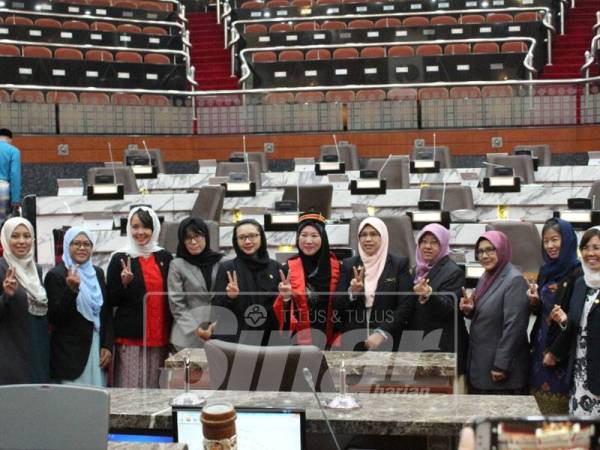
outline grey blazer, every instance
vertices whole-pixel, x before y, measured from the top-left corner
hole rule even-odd
[[[528,286],[520,271],[509,263],[503,270],[494,283],[483,296],[477,300],[471,318],[467,372],[470,384],[477,389],[488,390],[503,390],[524,388],[528,382],[528,350],[527,329],[529,317],[529,303],[526,294]],[[501,370],[507,372],[507,378],[499,382],[492,381],[491,370]]]
[[[176,258],[171,261],[167,280],[169,295],[169,306],[174,319],[171,332],[171,342],[179,351],[183,348],[195,348],[203,346],[203,342],[195,333],[199,326],[206,327],[211,320],[211,304],[214,294],[207,291],[207,285],[200,269],[181,258]],[[212,273],[212,286],[214,286],[220,261],[213,266]]]

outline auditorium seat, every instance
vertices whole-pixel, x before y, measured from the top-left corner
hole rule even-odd
[[[499,23],[512,22],[514,17],[510,14],[504,13],[492,13],[487,16],[486,21],[488,23]]]
[[[312,0],[294,0],[291,2],[291,6],[299,8],[307,8],[312,6]]]
[[[3,90],[0,90],[0,103],[9,103],[11,99],[10,100],[10,95],[7,91]]]
[[[51,91],[46,94],[46,103],[65,104],[78,104],[78,99],[77,95],[73,92],[61,91]]]
[[[449,99],[449,94],[448,89],[443,87],[429,87],[427,88],[421,88],[418,93],[419,100],[432,100]]]
[[[41,91],[29,90],[14,90],[11,95],[11,101],[18,103],[44,103],[45,101],[43,93]]]
[[[431,25],[453,25],[457,23],[457,19],[455,17],[451,16],[445,16],[441,15],[443,16],[438,16],[432,17],[430,21]]]
[[[595,181],[592,185],[590,189],[590,191],[588,195],[588,198],[592,200],[592,209],[595,210],[600,210],[600,181]]]
[[[361,49],[360,53],[360,57],[363,58],[385,58],[386,56],[386,52],[384,47],[366,47]]]
[[[139,26],[131,24],[119,24],[117,27],[117,31],[120,33],[142,33],[142,30]]]
[[[470,98],[472,99],[477,98],[481,98],[481,92],[479,88],[475,86],[459,86],[457,87],[452,87],[449,92],[450,98],[457,99],[461,99]]]
[[[83,92],[79,94],[80,104],[93,105],[110,105],[110,99],[108,94],[99,92]]]
[[[393,17],[385,17],[387,18],[382,18],[378,19],[375,23],[375,28],[387,28],[398,27],[402,26],[402,22],[400,19]]]
[[[168,55],[157,53],[148,53],[144,55],[143,59],[144,63],[149,64],[158,64],[167,65],[171,64],[171,61]]]
[[[114,175],[116,184],[123,184],[124,193],[128,195],[134,195],[139,193],[137,183],[133,169],[129,166],[117,166],[115,167],[93,167],[88,169],[86,179],[88,185],[93,185],[97,175]]]
[[[311,49],[306,52],[305,59],[308,60],[327,60],[331,59],[331,53],[329,50],[325,49]]]
[[[88,50],[85,54],[85,59],[87,60],[98,61],[109,61],[109,62],[114,60],[113,54],[109,51],[105,50],[98,50],[92,49],[94,50]]]
[[[511,153],[514,154],[518,154],[518,152],[523,150],[531,152],[531,156],[538,158],[538,162],[539,166],[551,166],[552,153],[549,144],[540,144],[538,145],[518,145],[514,146]]]
[[[21,53],[18,47],[14,45],[10,44],[0,44],[0,56],[21,56]]]
[[[327,5],[336,5],[341,3],[341,0],[317,0],[316,3],[316,5],[320,6]]]
[[[129,106],[137,106],[141,105],[141,101],[139,97],[135,94],[129,93],[113,93],[111,100],[112,104],[118,105]]]
[[[334,91],[327,91],[325,95],[325,101],[329,103],[349,103],[355,101],[355,95],[354,91],[350,90],[338,90]]]
[[[155,26],[145,26],[142,31],[146,34],[159,35],[166,35],[168,34],[166,30],[164,28]]]
[[[412,226],[411,219],[406,215],[398,216],[377,216],[386,224],[390,238],[388,251],[392,254],[408,257],[411,267],[415,266],[415,250],[416,246]],[[349,231],[349,246],[354,249],[358,248],[358,227],[363,218],[359,217],[353,217],[350,222]]]
[[[191,211],[191,216],[199,217],[206,221],[212,221],[219,225],[225,194],[225,188],[221,185],[203,185],[198,190],[198,194]],[[218,249],[218,247],[213,247],[214,249]]]
[[[87,0],[87,4],[95,6],[108,7],[112,6],[112,4],[111,0]]]
[[[247,1],[243,3],[242,3],[240,8],[243,9],[247,9],[258,10],[263,9],[264,5],[265,4],[261,1]]]
[[[139,8],[137,3],[125,0],[122,0],[115,2],[113,6],[119,8],[131,9],[135,9]]]
[[[140,53],[128,51],[120,51],[115,53],[115,61],[117,62],[138,63],[142,63],[143,59]]]
[[[331,217],[333,190],[333,185],[329,184],[320,184],[318,185],[290,185],[284,186],[282,201],[299,201],[298,208],[301,211],[319,211],[326,219]]]
[[[77,20],[70,20],[63,22],[62,27],[65,30],[89,30],[89,25],[85,22]]]
[[[444,49],[444,54],[447,55],[460,55],[469,54],[470,52],[470,45],[467,43],[457,43],[453,44],[447,44]]]
[[[393,88],[388,91],[387,96],[388,100],[417,100],[417,90],[412,88]]]
[[[483,15],[475,14],[468,14],[463,16],[459,19],[459,23],[464,24],[481,24],[485,22],[485,18]]]
[[[157,168],[158,173],[166,173],[166,168],[163,156],[161,150],[156,148],[147,149],[125,149],[123,153],[123,157],[124,161],[128,161],[130,159],[138,158],[142,158],[147,161],[148,159],[148,155],[150,155],[150,158],[154,160]]]
[[[152,94],[143,94],[140,98],[143,105],[146,106],[159,106],[163,107],[166,106],[170,106],[171,104],[169,100],[166,96],[162,95]]]
[[[322,23],[321,28],[323,30],[335,30],[346,29],[348,25],[344,22],[339,20],[329,20]]]
[[[93,31],[99,31],[116,32],[117,28],[114,24],[107,22],[99,21],[95,21],[97,22],[93,22],[90,26],[90,30]]]
[[[414,56],[414,48],[409,46],[393,46],[388,49],[388,57],[409,57]]]
[[[542,244],[540,234],[535,224],[531,222],[527,222],[512,220],[502,220],[500,221],[494,221],[486,225],[486,231],[493,230],[501,231],[507,235],[512,248],[512,257],[511,262],[523,272],[537,273],[539,269],[544,263],[540,251]]]
[[[415,52],[417,56],[423,56],[442,55],[443,53],[442,48],[440,45],[436,44],[424,44],[418,46]]]
[[[300,50],[284,50],[279,53],[278,57],[279,61],[300,61],[304,60],[304,55],[302,51]]]
[[[270,34],[272,32],[288,32],[293,31],[293,28],[291,24],[281,22],[283,23],[276,23],[270,26],[269,30]]]
[[[263,98],[263,104],[270,105],[283,104],[287,104],[294,103],[294,94],[289,92],[279,93],[281,92],[277,92],[273,93],[266,94]]]
[[[365,102],[384,101],[386,98],[386,92],[382,89],[366,89],[357,91],[355,101],[360,102]]]
[[[31,26],[35,25],[32,19],[26,17],[11,15],[13,16],[6,17],[5,20],[5,24],[8,25],[16,25]]]
[[[338,144],[337,146],[333,144],[320,145],[320,150],[319,161],[324,161],[324,157],[327,155],[339,155],[340,161],[345,163],[345,170],[360,170],[358,151],[356,145],[352,144]]]
[[[514,15],[514,21],[517,22],[531,22],[540,21],[540,18],[537,12],[521,12]]]
[[[300,92],[296,93],[295,98],[295,103],[320,103],[324,101],[325,97],[323,92],[313,91],[307,92]]]
[[[359,56],[359,52],[356,48],[352,47],[345,47],[343,48],[338,48],[333,51],[332,58],[335,59],[351,59],[358,58]]]
[[[501,98],[510,97],[514,97],[514,92],[512,86],[503,86],[499,85],[497,86],[484,86],[482,89],[482,97],[486,98],[495,97],[503,97]]]
[[[138,9],[157,11],[167,11],[172,10],[172,5],[167,2],[142,1],[138,3]]]
[[[443,146],[437,145],[436,147],[430,146],[417,147],[413,147],[411,154],[411,160],[422,159],[427,159],[422,157],[423,153],[433,155],[433,161],[439,161],[440,167],[445,169],[452,168],[450,149],[446,146],[442,145]]]
[[[411,16],[403,20],[403,26],[407,27],[418,26],[425,26],[429,25],[429,20],[427,17],[419,16]]]
[[[260,172],[263,173],[269,172],[269,167],[267,158],[265,153],[261,151],[255,152],[246,152],[246,154],[248,161],[257,163],[260,169]],[[229,157],[230,159],[235,158],[239,158],[244,159],[244,152],[240,151],[235,151],[230,153]]]
[[[479,42],[474,44],[472,49],[472,53],[480,54],[491,53],[499,53],[500,49],[498,44],[494,42]]]
[[[261,24],[246,24],[244,28],[244,33],[265,33],[267,32],[267,28],[265,25]]]
[[[57,48],[54,52],[54,56],[56,59],[77,60],[83,60],[83,54],[80,50],[73,48]]]
[[[288,1],[286,0],[271,0],[266,3],[266,8],[274,8],[289,7],[290,5]]]
[[[55,19],[47,18],[40,18],[35,20],[35,26],[41,27],[52,28],[61,29],[63,24],[59,21]]]
[[[294,31],[312,31],[320,29],[320,28],[319,24],[315,21],[310,21],[312,22],[301,22],[294,25]]]
[[[23,49],[23,57],[36,58],[52,59],[52,52],[49,48],[41,46],[24,46]]]
[[[216,176],[228,176],[233,173],[240,173],[248,175],[248,181],[254,181],[258,191],[261,187],[261,172],[259,164],[256,162],[239,162],[219,161],[217,164]]]
[[[466,209],[471,210],[475,209],[472,191],[471,187],[467,186],[451,185],[444,186],[429,186],[421,188],[419,201],[430,200],[435,200],[440,202],[441,208],[444,211],[453,211]]]
[[[514,175],[521,178],[523,184],[535,183],[532,158],[530,156],[522,155],[507,155],[488,153],[486,161],[497,166],[512,167],[514,171]],[[494,171],[494,166],[488,166],[486,170],[486,176],[492,176]]]
[[[253,53],[252,58],[253,62],[261,62],[259,63],[268,62],[274,62],[277,60],[277,56],[275,52],[271,51],[260,51],[262,52],[257,52]]]
[[[502,43],[501,48],[501,52],[504,53],[524,53],[528,51],[528,45],[523,42],[514,41],[510,42],[506,42]]]
[[[348,29],[362,29],[373,28],[373,23],[371,20],[365,19],[356,19],[351,21],[347,24]]]
[[[369,158],[365,168],[369,170],[375,170],[379,171],[379,177],[386,180],[386,185],[388,189],[408,189],[410,186],[410,181],[409,158],[403,155],[401,156],[394,155],[389,158]]]

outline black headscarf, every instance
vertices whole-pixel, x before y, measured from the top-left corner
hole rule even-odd
[[[302,263],[306,282],[312,287],[313,291],[321,293],[327,293],[330,289],[331,275],[330,252],[328,237],[325,228],[325,223],[315,217],[308,217],[304,219],[301,216],[297,232],[296,244]],[[299,243],[299,235],[306,226],[312,226],[317,230],[321,238],[321,246],[317,253],[311,256],[304,254],[300,248]]]
[[[224,257],[223,253],[215,252],[210,248],[210,238],[208,226],[202,219],[195,217],[190,217],[183,220],[180,224],[178,231],[178,244],[176,252],[176,256],[199,268],[202,272],[208,290],[211,290],[212,279],[212,270],[214,265]],[[192,255],[187,249],[185,245],[185,241],[188,229],[190,226],[197,229],[205,237],[206,245],[203,251],[197,255]]]
[[[267,248],[267,244],[266,235],[262,226],[256,221],[252,219],[245,219],[237,222],[233,230],[233,235],[232,239],[235,252],[237,257],[243,261],[250,271],[257,271],[265,269],[269,264],[270,260]],[[258,230],[260,235],[261,243],[256,253],[252,255],[246,255],[240,247],[237,238],[237,231],[239,227],[247,224],[254,225]]]

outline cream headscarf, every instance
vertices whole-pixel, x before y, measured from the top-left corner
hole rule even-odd
[[[28,310],[30,314],[37,316],[43,316],[47,314],[48,302],[46,292],[40,280],[34,258],[34,246],[33,241],[31,247],[27,254],[20,258],[13,254],[10,247],[10,238],[15,229],[21,225],[25,226],[31,234],[32,238],[36,238],[32,224],[26,219],[19,217],[15,217],[5,221],[0,234],[0,240],[4,252],[3,256],[9,266],[15,270],[16,278],[20,286],[26,291],[28,302]]]
[[[163,249],[158,244],[161,227],[159,219],[155,212],[152,209],[145,206],[139,206],[131,209],[128,216],[126,232],[128,244],[120,251],[124,252],[133,258],[141,256],[148,257],[153,253]],[[148,212],[152,218],[153,226],[153,230],[152,235],[148,243],[143,246],[139,246],[133,237],[131,229],[131,221],[134,214],[141,210]]]
[[[582,267],[584,274],[584,279],[587,286],[594,289],[600,289],[600,271],[593,271],[587,267],[582,257]],[[589,229],[589,230],[593,229],[600,230],[600,226],[596,226]]]
[[[388,254],[389,240],[388,231],[386,225],[381,219],[374,217],[368,217],[361,222],[358,228],[359,235],[365,226],[369,225],[375,229],[381,236],[381,246],[374,255],[370,256],[365,253],[362,248],[359,240],[358,251],[365,269],[364,279],[365,301],[365,306],[368,308],[372,307],[376,293],[378,282],[381,275],[384,269]]]

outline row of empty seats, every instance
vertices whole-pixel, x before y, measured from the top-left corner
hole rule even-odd
[[[166,96],[153,94],[145,94],[140,96],[129,93],[115,93],[110,96],[108,94],[99,92],[83,92],[78,94],[73,92],[65,91],[50,91],[45,94],[41,91],[27,90],[16,90],[9,93],[4,90],[0,90],[0,103],[45,103],[68,104],[107,105],[111,104],[118,105],[143,106],[170,106],[171,102]]]
[[[119,51],[114,54],[107,50],[101,50],[97,49],[87,50],[84,54],[81,50],[74,48],[58,48],[53,51],[49,48],[42,46],[23,46],[22,52],[17,46],[10,44],[0,44],[0,56],[8,56],[32,58],[75,60],[103,61],[110,62],[114,61],[118,62],[156,64],[171,64],[171,60],[169,56],[161,53],[147,53],[142,56],[139,52]]]
[[[136,9],[163,11],[172,11],[174,5],[172,2],[164,1],[155,1],[143,0],[139,1],[131,0],[79,0],[65,2],[63,1],[56,2],[59,3],[78,4],[96,6],[115,7],[119,8]]]
[[[33,26],[69,30],[82,30],[101,31],[125,33],[141,33],[159,35],[167,35],[168,33],[164,28],[156,26],[147,26],[143,27],[133,24],[125,23],[116,25],[110,22],[96,21],[89,23],[79,20],[66,20],[62,22],[60,20],[49,18],[39,18],[34,20],[27,17],[11,15],[5,18],[0,17],[0,24],[26,26]]]
[[[297,61],[308,60],[318,60],[362,58],[406,57],[419,56],[450,55],[461,55],[473,53],[477,54],[496,53],[522,53],[527,52],[528,48],[524,42],[518,41],[511,41],[500,44],[492,42],[485,42],[473,44],[467,43],[458,43],[448,44],[443,47],[438,44],[426,44],[415,46],[392,46],[387,48],[380,46],[365,47],[359,50],[353,47],[345,47],[334,49],[332,53],[329,49],[310,49],[305,53],[301,50],[284,50],[277,53],[272,51],[260,51],[253,54],[253,62]]]

